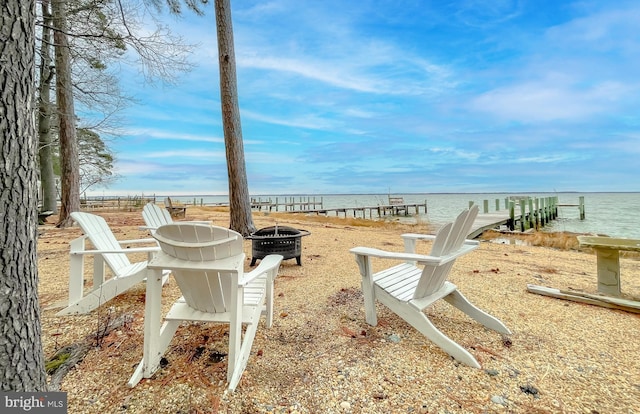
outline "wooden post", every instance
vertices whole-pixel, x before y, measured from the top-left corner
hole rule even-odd
[[[510,219],[508,225],[508,227],[512,232],[515,228],[515,202],[511,201],[509,201],[508,206],[510,217]]]
[[[579,199],[579,212],[580,220],[584,220],[585,218],[585,211],[584,200],[584,196],[580,196]]]
[[[540,200],[541,199],[537,198],[535,200],[535,225],[536,229],[540,228]]]
[[[534,215],[533,202],[533,198],[529,198],[528,200],[529,208],[529,214],[528,218],[529,224],[529,228],[535,228]]]
[[[496,211],[499,211],[500,209],[500,201],[499,199],[495,199],[495,207]]]
[[[508,210],[510,205],[510,201],[509,197],[505,197],[505,209],[507,209]]]
[[[548,223],[553,219],[552,212],[552,208],[551,197],[546,197],[545,200],[546,221],[546,223]]]
[[[483,203],[483,211],[484,213],[488,213],[489,211],[489,202],[488,200],[484,200]]]
[[[520,211],[521,215],[520,220],[520,231],[524,233],[525,227],[526,216],[525,205],[525,201],[522,197],[519,201],[520,201]]]
[[[474,202],[473,201],[469,201],[469,208],[471,208],[474,204]]]

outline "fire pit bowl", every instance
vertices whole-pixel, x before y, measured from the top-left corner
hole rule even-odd
[[[275,226],[263,228],[251,234],[248,238],[252,240],[252,257],[251,266],[255,265],[256,260],[261,259],[270,254],[281,254],[285,260],[295,258],[298,265],[301,265],[301,253],[302,249],[301,242],[301,238],[310,234],[308,231],[285,226],[279,226]]]

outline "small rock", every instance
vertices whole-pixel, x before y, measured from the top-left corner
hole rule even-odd
[[[485,372],[487,374],[490,376],[495,376],[499,375],[499,371],[498,371],[494,369],[486,369]]]
[[[528,394],[532,395],[537,398],[538,396],[539,391],[533,386],[528,384],[523,386],[522,385],[518,388],[522,389],[520,390],[526,394]]]
[[[347,410],[351,408],[350,402],[344,401],[340,403],[340,407],[343,409]]]
[[[402,340],[401,339],[398,335],[394,334],[390,334],[387,339],[392,342],[394,343],[398,343]]]
[[[500,396],[493,396],[492,398],[491,396],[491,401],[496,404],[502,405],[503,406],[507,406],[507,401],[504,397]]]

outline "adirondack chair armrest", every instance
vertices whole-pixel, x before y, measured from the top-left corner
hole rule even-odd
[[[378,258],[417,262],[423,264],[440,264],[444,262],[446,257],[437,257],[405,252],[391,252],[373,248],[363,247],[356,247],[349,250],[357,256],[365,256],[378,257]]]
[[[434,235],[422,234],[410,233],[406,233],[401,235],[403,239],[424,240],[434,240],[436,236]]]
[[[71,251],[71,254],[122,254],[145,253],[153,252],[151,253],[159,252],[160,248],[157,246],[148,246],[150,247],[131,248],[127,249],[115,250],[83,250]]]
[[[242,279],[239,281],[239,285],[245,285],[249,283],[256,278],[275,269],[279,267],[282,260],[283,260],[283,255],[271,254],[262,259],[257,267],[248,273],[244,274]]]
[[[434,235],[421,234],[411,233],[405,233],[407,234],[402,234],[401,236],[406,242],[407,240],[411,241],[416,240],[414,241],[421,240],[430,241],[435,240],[436,236]],[[467,239],[464,242],[464,244],[479,244],[479,242],[475,240]]]
[[[349,250],[357,256],[368,256],[386,259],[391,259],[412,262],[416,262],[419,264],[433,264],[437,265],[446,263],[455,259],[460,256],[469,252],[479,246],[479,242],[472,240],[466,240],[461,248],[447,255],[441,256],[432,256],[406,252],[391,252],[373,248],[365,247],[356,247]]]
[[[434,235],[421,234],[411,233],[401,234],[405,248],[404,251],[411,254],[416,253],[417,246],[417,242],[421,240],[427,240],[431,241],[435,240],[436,236]]]

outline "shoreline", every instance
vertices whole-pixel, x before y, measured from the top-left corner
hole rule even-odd
[[[46,358],[64,346],[90,336],[100,321],[130,314],[132,322],[112,333],[62,380],[62,391],[68,392],[70,413],[212,412],[296,412],[300,413],[477,412],[640,412],[640,363],[638,359],[640,328],[638,315],[526,293],[526,283],[596,293],[596,256],[583,251],[522,245],[481,242],[480,248],[456,261],[450,278],[473,303],[502,320],[513,332],[507,347],[500,334],[487,330],[441,300],[426,311],[433,323],[478,359],[484,368],[479,370],[460,365],[381,304],[377,305],[380,323],[374,328],[365,323],[358,268],[348,249],[357,245],[402,251],[401,232],[431,232],[426,224],[375,223],[361,226],[349,219],[312,220],[297,215],[253,213],[257,229],[277,224],[307,229],[312,233],[303,239],[302,267],[293,260],[283,261],[275,287],[274,327],[259,327],[247,368],[235,393],[225,393],[226,361],[212,363],[206,355],[226,350],[225,324],[191,324],[180,328],[165,355],[169,365],[131,390],[125,385],[142,355],[142,324],[144,313],[144,283],[87,315],[56,317],[52,307],[65,299],[68,288],[68,242],[81,234],[79,228],[57,229],[49,224],[40,228],[41,236],[38,245],[43,337]],[[119,240],[146,237],[140,212],[102,213]],[[640,261],[624,257],[622,261],[623,295],[640,300]],[[187,220],[213,219],[214,224],[228,228],[228,214],[223,209],[188,207]],[[166,308],[180,295],[172,280],[162,291]],[[244,241],[248,267],[251,251],[250,241]],[[194,357],[201,347],[205,356]]]

